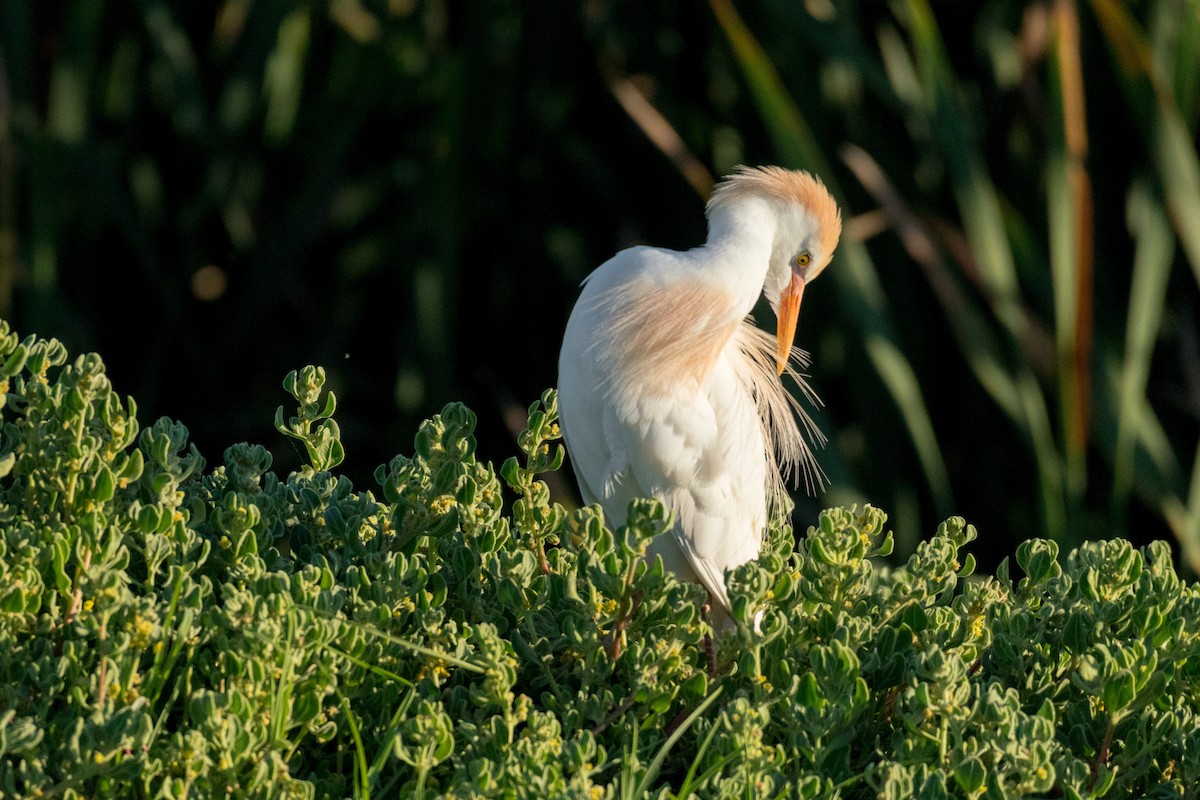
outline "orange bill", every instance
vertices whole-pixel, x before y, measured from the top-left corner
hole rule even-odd
[[[794,271],[789,284],[784,290],[780,298],[777,315],[778,320],[777,331],[777,375],[782,376],[788,362],[795,334],[800,307],[805,285],[804,278]]]

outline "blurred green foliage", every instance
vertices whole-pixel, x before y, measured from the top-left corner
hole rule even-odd
[[[499,797],[592,798],[752,797],[849,798],[1195,797],[1200,781],[1200,586],[1180,580],[1164,542],[1137,549],[1122,539],[1086,543],[1060,560],[1056,542],[1032,538],[1016,549],[1017,577],[1004,561],[994,577],[972,577],[975,528],[953,516],[896,569],[878,565],[893,544],[884,513],[872,507],[827,510],[799,537],[783,519],[772,520],[762,556],[728,575],[735,630],[719,640],[712,668],[705,648],[704,591],[643,559],[650,541],[670,525],[661,502],[635,499],[624,527],[609,529],[596,505],[570,512],[550,500],[545,480],[563,461],[552,389],[530,407],[516,455],[497,470],[477,457],[474,413],[454,402],[419,427],[411,456],[396,456],[376,472],[379,497],[332,470],[343,454],[323,371],[307,367],[283,381],[296,409],[284,426],[310,459],[283,478],[264,447],[238,443],[211,469],[181,423],[163,418],[141,429],[133,400],[117,395],[95,353],[74,358],[55,340],[18,337],[0,324],[0,797],[129,798]]]
[[[824,505],[870,501],[895,507],[901,555],[939,518],[961,512],[982,526],[989,565],[1029,534],[1073,544],[1090,537],[1172,538],[1192,571],[1200,570],[1200,185],[1194,136],[1200,111],[1200,12],[1196,0],[947,3],[766,0],[759,2],[451,2],[447,0],[227,0],[214,4],[85,0],[14,0],[0,4],[0,315],[108,356],[113,373],[154,413],[189,418],[195,439],[213,451],[231,440],[267,441],[278,457],[298,461],[304,454],[269,429],[275,380],[295,363],[320,362],[354,410],[337,415],[352,458],[344,468],[363,481],[425,415],[458,398],[484,414],[483,453],[503,453],[520,426],[521,398],[552,384],[561,329],[581,278],[619,248],[641,242],[684,248],[703,240],[702,194],[735,163],[777,163],[816,170],[839,195],[850,224],[827,279],[808,294],[797,341],[814,352],[814,384],[827,404],[820,420],[832,443],[819,457],[833,484],[825,497],[797,499],[809,519]]]

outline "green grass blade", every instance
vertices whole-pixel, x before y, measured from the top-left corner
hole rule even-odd
[[[1163,515],[1179,543],[1182,557],[1194,574],[1200,574],[1200,442],[1198,442],[1190,476],[1186,504],[1177,496],[1172,494],[1161,498],[1160,508]]]
[[[909,22],[917,72],[931,116],[930,124],[940,155],[946,160],[954,193],[968,242],[983,279],[987,297],[995,315],[1018,344],[1026,340],[1027,319],[1019,299],[1018,279],[1011,246],[1008,240],[1000,198],[989,176],[978,144],[971,133],[971,126],[958,98],[960,92],[931,9],[925,0],[908,0]]]
[[[814,134],[785,87],[782,79],[771,60],[735,9],[731,0],[710,0],[710,5],[729,42],[759,108],[761,118],[780,156],[788,162],[818,172],[828,185],[831,178],[831,171]]]
[[[47,131],[59,141],[77,145],[83,142],[88,132],[90,117],[89,95],[93,90],[93,79],[96,74],[97,52],[101,38],[96,36],[104,11],[104,4],[98,0],[80,0],[71,4],[61,32],[63,50],[55,60],[50,79],[46,118]]]
[[[283,664],[271,695],[270,703],[271,713],[268,729],[272,742],[285,742],[287,724],[290,718],[293,704],[293,693],[296,683],[294,676],[295,654],[293,650],[288,649],[283,652]],[[295,613],[289,611],[287,615],[287,635],[289,641],[294,640],[296,627]]]
[[[1118,66],[1127,97],[1137,117],[1140,129],[1147,132],[1150,153],[1163,188],[1170,219],[1196,280],[1200,285],[1200,163],[1188,124],[1172,91],[1171,77],[1160,74],[1161,56],[1156,60],[1151,44],[1144,30],[1125,5],[1115,0],[1092,0],[1092,6]]]
[[[162,2],[149,2],[144,5],[143,16],[147,36],[160,63],[169,75],[170,97],[173,107],[171,118],[176,133],[186,138],[202,137],[207,131],[209,119],[200,61],[185,30],[176,18],[176,11],[172,5]]]
[[[382,630],[375,626],[339,617],[311,606],[302,606],[305,610],[322,617],[360,630],[364,632],[422,655],[444,661],[448,664],[479,674],[484,674],[488,671],[483,667],[449,653],[413,643]]]
[[[985,312],[979,310],[946,271],[933,241],[907,209],[874,161],[861,149],[849,146],[843,149],[843,158],[884,210],[912,258],[922,266],[951,324],[951,329],[975,376],[1012,422],[1028,438],[1037,463],[1040,496],[1048,531],[1058,536],[1065,530],[1066,512],[1063,505],[1061,469],[1048,414],[1036,377],[1027,364],[1010,369],[1003,361],[998,342],[987,322]]]
[[[863,149],[852,145],[842,147],[843,160],[887,216],[889,227],[897,233],[908,254],[922,269],[950,323],[950,329],[976,378],[1005,414],[1019,428],[1024,428],[1024,416],[1017,384],[1002,360],[1000,344],[987,322],[986,314],[950,274],[941,251],[932,234],[917,216],[912,213],[875,159]]]
[[[25,2],[0,3],[0,318],[13,319],[14,291],[21,268],[18,252],[20,222],[17,215],[16,113],[30,107],[33,81],[31,10]]]
[[[354,793],[356,800],[370,800],[370,785],[365,750],[354,711],[347,698],[343,696],[340,703],[341,708],[354,744],[354,753],[355,769],[353,773]]]
[[[1184,113],[1189,128],[1195,131],[1199,109],[1197,105],[1200,92],[1200,0],[1159,0],[1149,12],[1147,26],[1152,55],[1157,71],[1169,80],[1176,104]]]
[[[1154,160],[1164,187],[1171,218],[1198,285],[1200,285],[1200,163],[1197,159],[1195,145],[1178,109],[1173,107],[1160,109],[1159,124],[1153,149]]]
[[[1018,345],[1026,341],[1027,317],[1020,303],[1018,281],[1012,249],[1007,237],[1002,206],[996,187],[989,177],[980,149],[971,132],[971,126],[958,98],[960,92],[931,9],[925,0],[908,0],[909,24],[917,72],[931,116],[930,125],[940,154],[946,161],[965,233],[984,282],[985,293],[995,315]]]
[[[910,363],[897,344],[889,325],[887,330],[874,329],[867,331],[864,342],[868,356],[898,406],[915,447],[934,497],[939,512],[944,513],[953,507],[949,478],[937,441],[932,421],[929,415],[919,381]],[[862,248],[864,259],[866,248]]]
[[[930,128],[941,156],[945,159],[966,237],[984,283],[985,295],[995,316],[1019,349],[1029,341],[1029,319],[1020,301],[1018,280],[1012,249],[1008,239],[1000,198],[988,173],[965,111],[961,108],[959,88],[932,11],[926,0],[908,0],[905,6],[914,55],[915,71],[925,94],[924,101],[930,112]],[[1017,369],[1017,381],[1025,429],[1035,456],[1044,512],[1044,524],[1050,536],[1061,537],[1066,531],[1067,506],[1061,461],[1057,452],[1045,396],[1028,366],[1035,354],[1022,349],[1026,364]]]
[[[270,144],[279,145],[289,139],[294,128],[303,90],[303,78],[310,38],[310,10],[305,6],[301,6],[290,13],[279,25],[275,47],[266,63],[263,88],[267,103],[263,126],[264,139]]]
[[[1076,472],[1082,465],[1082,431],[1075,401],[1076,389],[1081,377],[1075,368],[1077,306],[1076,302],[1077,262],[1074,200],[1070,188],[1070,156],[1060,148],[1055,148],[1049,155],[1046,174],[1051,277],[1055,314],[1055,351],[1060,403],[1069,487],[1077,493],[1084,487],[1074,485],[1077,479]]]
[[[1081,503],[1086,481],[1086,448],[1090,425],[1091,387],[1093,264],[1091,182],[1085,167],[1088,150],[1079,44],[1079,25],[1074,5],[1063,3],[1054,5],[1055,57],[1052,61],[1052,108],[1057,121],[1047,168],[1050,260],[1056,322],[1055,333],[1067,487],[1073,507]]]
[[[653,781],[657,776],[667,756],[676,743],[698,718],[712,705],[722,692],[722,687],[718,686],[676,729],[660,747],[653,760],[648,766],[632,796],[640,798],[646,796]]]
[[[1184,557],[1194,573],[1200,574],[1200,442],[1198,442],[1192,468],[1186,521],[1182,534],[1179,538]]]
[[[1043,514],[1043,523],[1049,536],[1061,541],[1068,536],[1066,500],[1063,477],[1063,468],[1055,444],[1053,431],[1044,396],[1035,376],[1026,368],[1022,368],[1016,378],[1021,399],[1025,426],[1032,446],[1037,467],[1037,477]]]
[[[719,726],[713,724],[698,748],[683,782],[676,793],[678,797],[686,798],[691,796],[699,787],[703,786],[716,774],[737,757],[737,753],[730,753],[720,758],[696,779],[696,772]]]
[[[1116,519],[1123,519],[1134,480],[1134,454],[1140,430],[1152,355],[1160,326],[1175,249],[1174,238],[1164,209],[1143,184],[1135,184],[1128,198],[1128,219],[1135,246],[1123,361],[1117,405],[1117,422],[1113,474],[1112,500]]]
[[[1153,507],[1165,508],[1169,501],[1173,501],[1181,509],[1186,483],[1171,441],[1144,393],[1140,393],[1133,401],[1137,406],[1128,413],[1138,420],[1137,427],[1130,434],[1134,440],[1129,471],[1132,483],[1131,491]],[[1129,379],[1125,369],[1125,354],[1116,352],[1113,344],[1103,359],[1104,374],[1097,382],[1097,414],[1093,434],[1111,460],[1116,461],[1117,436],[1120,425],[1118,416],[1124,382]],[[1166,514],[1168,521],[1174,530],[1179,530],[1172,515]]]
[[[398,683],[408,687],[414,687],[413,683],[402,676],[371,663],[365,661],[332,645],[326,645],[327,649],[357,666],[381,677]]]
[[[1179,221],[1181,239],[1196,278],[1200,281],[1200,224],[1196,217],[1200,202],[1200,160],[1197,156],[1194,135],[1199,111],[1196,106],[1197,86],[1200,81],[1200,63],[1196,60],[1200,49],[1200,2],[1163,2],[1159,1],[1150,17],[1148,39],[1151,52],[1161,118],[1160,143],[1154,152],[1172,212],[1183,216]]]
[[[832,15],[827,19],[817,19],[804,4],[792,0],[771,0],[768,4],[775,15],[779,17],[789,33],[802,42],[805,50],[820,54],[825,61],[838,63],[848,66],[878,100],[896,109],[903,109],[903,101],[894,91],[886,70],[862,40],[859,20],[850,15]]]
[[[408,710],[417,697],[417,693],[414,687],[396,709],[391,717],[387,731],[384,736],[380,738],[381,745],[367,772],[367,786],[374,785],[389,759],[392,753],[394,737],[399,730],[403,720],[407,718]]]

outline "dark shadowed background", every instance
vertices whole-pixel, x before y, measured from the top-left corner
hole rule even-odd
[[[828,273],[806,293],[797,342],[814,354],[813,383],[827,405],[819,418],[831,441],[819,457],[832,481],[827,495],[798,499],[797,525],[808,525],[822,505],[868,501],[889,511],[903,554],[951,513],[980,527],[975,551],[989,569],[1025,537],[1169,539],[1194,573],[1200,566],[1200,171],[1194,136],[1200,109],[1200,2],[1014,2],[767,0],[760,2],[453,2],[449,0],[225,0],[217,3],[6,0],[0,6],[0,313],[19,332],[61,338],[73,352],[100,351],[119,390],[136,398],[144,425],[162,414],[184,421],[211,464],[235,441],[267,443],[286,473],[301,457],[271,426],[285,373],[309,363],[325,365],[338,396],[348,475],[368,489],[374,467],[410,447],[418,422],[456,399],[478,412],[481,457],[498,462],[512,454],[525,407],[555,381],[560,335],[581,278],[617,250],[639,242],[684,249],[704,241],[703,200],[713,180],[738,163],[800,166],[821,174],[843,204],[847,233]]]

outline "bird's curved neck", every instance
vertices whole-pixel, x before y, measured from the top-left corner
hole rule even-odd
[[[771,261],[778,218],[768,202],[755,198],[747,198],[735,204],[714,209],[710,216],[708,237],[704,249],[709,256],[709,277],[727,289],[739,299],[743,317],[753,307],[762,292]]]

